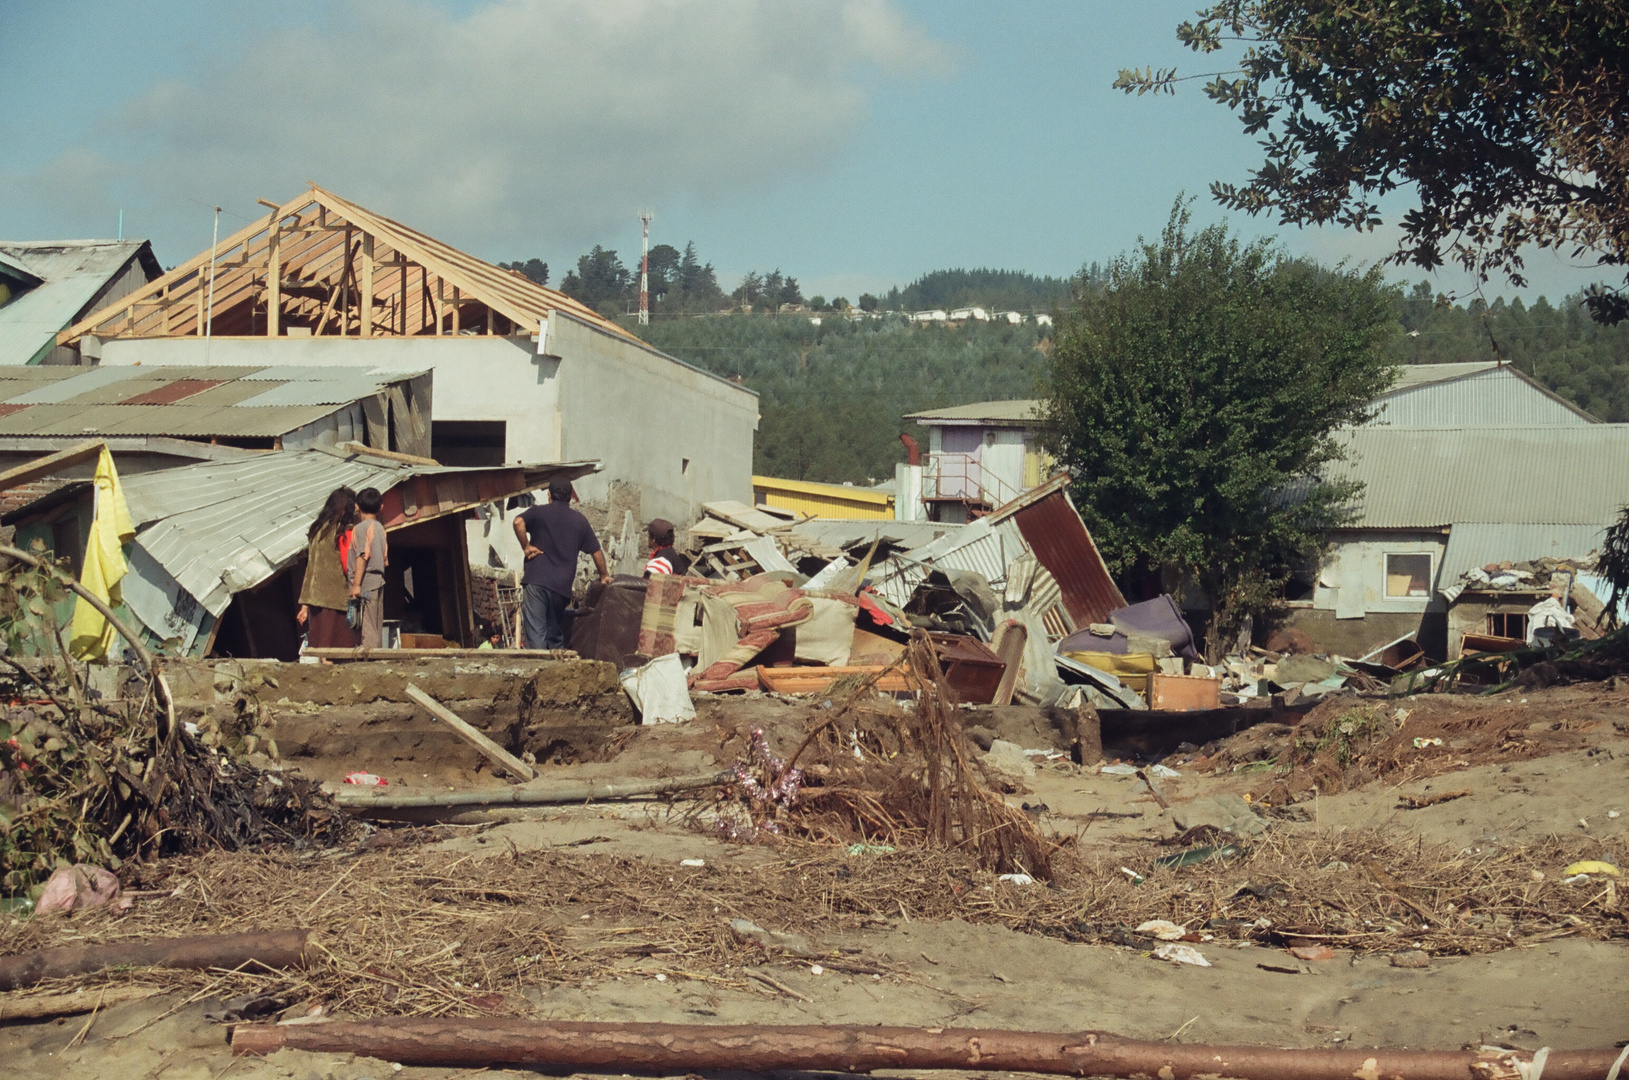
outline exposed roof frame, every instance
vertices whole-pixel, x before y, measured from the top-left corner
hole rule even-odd
[[[602,331],[638,342],[637,337],[578,301],[492,265],[311,184],[309,190],[223,240],[215,250],[213,312],[218,331],[222,314],[244,305],[276,302],[277,320],[267,319],[268,329],[302,322],[314,334],[346,333],[347,320],[354,319],[359,333],[365,310],[370,321],[367,333],[386,336],[440,334],[459,326],[458,309],[475,304],[508,320],[511,333],[533,335],[551,310],[570,314]],[[88,333],[101,337],[197,336],[201,332],[212,261],[207,250],[104,309],[59,333],[58,344],[73,345]],[[364,239],[372,253],[372,305],[362,302],[364,275],[355,263]],[[356,308],[331,321],[341,296],[348,296]],[[377,309],[386,307],[388,324],[380,325]],[[421,272],[416,282],[410,273],[416,266]]]

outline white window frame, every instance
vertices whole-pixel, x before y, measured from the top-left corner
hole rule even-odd
[[[1416,551],[1383,552],[1382,567],[1381,598],[1385,601],[1415,601],[1422,600],[1429,601],[1437,570],[1435,553]],[[1392,575],[1390,569],[1390,560],[1394,557],[1422,557],[1428,559],[1428,568],[1425,591],[1421,594],[1405,593],[1401,595],[1394,595],[1389,592],[1389,580]]]

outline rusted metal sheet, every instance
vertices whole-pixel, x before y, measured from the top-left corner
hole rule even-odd
[[[1052,574],[1061,590],[1064,608],[1077,626],[1106,622],[1111,612],[1126,605],[1087,529],[1068,496],[1065,484],[1054,481],[1015,501],[992,515],[1010,516],[1016,523],[1020,533],[1041,564]]]

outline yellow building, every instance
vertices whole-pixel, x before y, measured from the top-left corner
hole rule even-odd
[[[861,487],[782,479],[755,475],[752,479],[755,503],[812,517],[848,519],[893,519],[895,498],[892,494]]]

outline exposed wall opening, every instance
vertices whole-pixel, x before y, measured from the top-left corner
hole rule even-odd
[[[1528,616],[1524,613],[1489,612],[1487,616],[1487,633],[1494,636],[1525,640],[1527,636]]]
[[[688,458],[681,458],[681,475],[687,476],[689,472],[691,460]]]
[[[450,466],[480,467],[502,466],[506,461],[506,421],[432,420],[431,445],[431,456],[439,463]]]
[[[1385,559],[1385,597],[1393,598],[1428,599],[1430,594],[1432,570],[1432,556],[1428,554],[1386,554]]]

